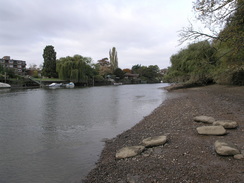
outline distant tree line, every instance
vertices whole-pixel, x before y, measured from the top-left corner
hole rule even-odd
[[[136,65],[129,69],[122,69],[118,67],[118,57],[117,52],[115,46],[109,51],[109,55],[110,61],[107,57],[97,61],[97,63],[93,63],[91,57],[84,57],[80,55],[69,56],[56,59],[56,53],[52,45],[49,45],[44,48],[43,56],[44,60],[42,72],[42,76],[51,78],[51,77],[82,84],[85,85],[93,85],[96,83],[108,83],[108,81],[120,82],[133,83],[139,83],[142,81],[151,83],[156,82],[161,82],[162,78],[159,67],[155,65],[147,66]],[[126,73],[129,74],[137,74],[137,77],[130,80],[124,77]]]

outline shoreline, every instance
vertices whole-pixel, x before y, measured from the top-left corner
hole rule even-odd
[[[173,90],[168,93],[168,98],[156,109],[133,127],[126,131],[107,141],[95,168],[91,171],[83,181],[84,183],[93,182],[118,182],[122,183],[131,182],[209,182],[241,182],[244,178],[244,170],[243,159],[237,161],[232,157],[226,157],[220,156],[215,153],[213,145],[216,140],[225,139],[232,142],[238,146],[240,150],[244,150],[244,115],[244,87],[234,86],[230,86],[210,85],[210,86]],[[214,117],[216,119],[225,119],[238,121],[239,127],[235,130],[228,130],[228,134],[224,136],[201,136],[196,133],[196,127],[202,125],[193,121],[193,117],[199,115],[205,115]],[[166,133],[169,138],[168,142],[163,146],[156,147],[146,151],[132,158],[117,160],[115,158],[116,151],[125,146],[137,145],[141,145],[142,139],[152,136],[165,135]]]

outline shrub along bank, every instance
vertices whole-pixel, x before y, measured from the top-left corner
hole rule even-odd
[[[178,83],[181,82],[191,84],[203,85],[211,83],[226,84],[240,85],[244,85],[244,71],[243,56],[244,50],[235,54],[230,52],[223,55],[224,50],[222,50],[226,48],[217,48],[218,44],[212,44],[207,41],[204,41],[192,44],[191,44],[186,48],[181,50],[176,54],[172,55],[170,59],[172,66],[168,68],[168,70],[164,78],[164,82],[174,82]]]

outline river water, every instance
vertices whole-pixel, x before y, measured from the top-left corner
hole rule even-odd
[[[81,182],[81,180],[95,165],[95,163],[98,159],[104,144],[103,138],[112,138],[133,126],[151,112],[165,100],[166,96],[166,92],[159,88],[165,86],[165,84],[148,84],[146,85],[132,85],[112,86],[66,89],[48,89],[0,90],[0,183],[7,183],[72,183]]]

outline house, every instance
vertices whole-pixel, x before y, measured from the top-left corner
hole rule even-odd
[[[139,74],[125,73],[124,76],[126,79],[137,79],[139,76]]]
[[[139,78],[139,74],[125,73],[124,75],[124,79],[126,80],[122,81],[126,84],[137,84],[141,83],[141,79]]]
[[[10,56],[5,56],[1,59],[0,60],[0,64],[4,67],[9,68],[13,68],[15,71],[16,72],[21,75],[25,73],[26,67],[26,61],[18,60],[10,59]]]

